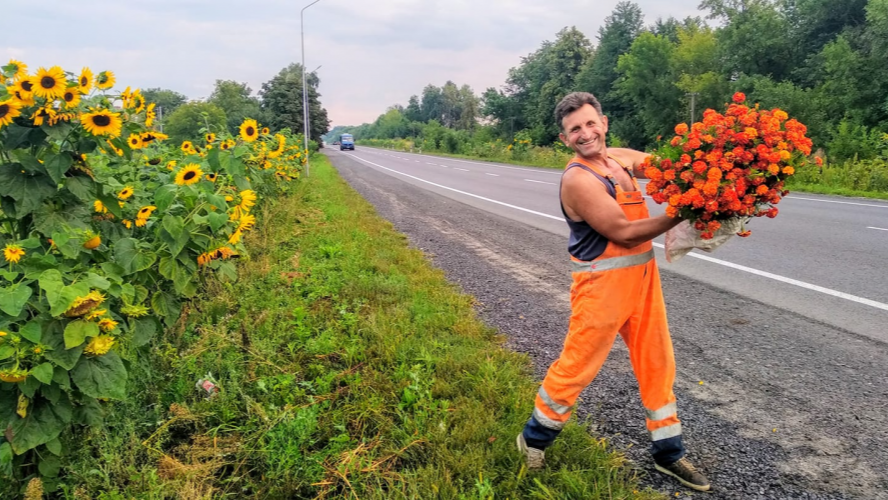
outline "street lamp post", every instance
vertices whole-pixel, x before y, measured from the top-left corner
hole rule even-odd
[[[315,0],[303,8],[300,13],[301,32],[302,66],[303,107],[304,113],[304,140],[306,159],[306,176],[310,176],[309,151],[309,121],[308,96],[306,82],[305,50],[304,37],[304,11],[321,0]]]

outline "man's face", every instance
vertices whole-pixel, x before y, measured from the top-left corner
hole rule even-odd
[[[601,116],[592,105],[586,104],[581,108],[565,117],[562,122],[563,132],[559,135],[562,142],[583,158],[591,158],[603,155],[606,148],[606,136],[608,129],[608,121],[606,116]]]

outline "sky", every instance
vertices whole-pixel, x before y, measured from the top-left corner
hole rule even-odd
[[[552,3],[535,0],[322,0],[304,11],[305,64],[309,71],[319,67],[321,103],[327,110],[333,126],[372,122],[392,104],[406,105],[410,95],[419,94],[428,83],[440,86],[450,79],[459,85],[468,84],[479,95],[488,87],[502,87],[511,68],[566,26],[575,26],[596,44],[598,30],[619,1],[567,0]],[[0,66],[12,57],[26,63],[33,74],[40,67],[58,66],[77,74],[82,67],[114,71],[119,87],[172,89],[194,100],[208,98],[217,79],[244,81],[255,91],[290,63],[301,62],[300,10],[312,0],[140,0],[44,0],[40,2],[14,2],[3,7],[4,26],[0,46]],[[636,0],[650,24],[660,17],[698,15],[698,0]]]

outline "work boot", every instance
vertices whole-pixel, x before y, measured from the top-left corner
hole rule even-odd
[[[543,469],[545,465],[545,455],[544,450],[533,448],[528,446],[522,433],[517,436],[517,445],[519,452],[525,457],[528,470],[534,471]]]
[[[698,491],[709,491],[711,487],[710,482],[707,477],[697,470],[695,466],[686,458],[683,457],[678,460],[668,465],[655,464],[655,468],[659,471],[675,478],[684,485]]]

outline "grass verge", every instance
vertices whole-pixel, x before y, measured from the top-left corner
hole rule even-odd
[[[435,269],[337,175],[325,157],[313,162],[312,174],[289,197],[264,205],[263,225],[248,236],[251,257],[241,263],[238,283],[211,283],[208,292],[183,314],[183,319],[132,366],[128,401],[109,406],[104,428],[85,430],[74,437],[58,489],[62,498],[105,499],[142,498],[368,498],[539,499],[662,498],[656,491],[637,491],[633,473],[621,455],[608,452],[605,441],[594,438],[573,422],[550,452],[548,471],[531,475],[524,469],[513,444],[532,408],[535,387],[527,357],[505,350],[495,332],[476,319],[471,297],[462,294]],[[194,383],[211,374],[221,391],[210,397]]]

